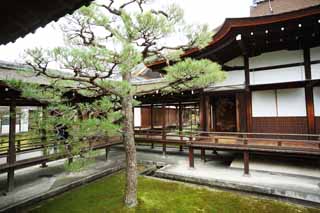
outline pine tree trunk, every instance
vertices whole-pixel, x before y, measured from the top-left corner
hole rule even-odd
[[[133,98],[130,94],[126,97],[123,97],[122,102],[122,108],[124,116],[124,129],[123,127],[124,144],[126,156],[126,180],[125,195],[124,202],[127,207],[133,207],[137,205],[137,169],[136,150],[134,137],[133,116]]]

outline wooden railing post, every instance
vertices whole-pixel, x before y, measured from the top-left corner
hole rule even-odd
[[[21,140],[17,140],[17,151],[21,151]]]
[[[16,127],[16,105],[15,100],[12,100],[10,107],[9,124],[9,147],[7,159],[7,163],[10,165],[13,165],[16,161],[16,149],[15,145]],[[7,182],[7,191],[10,192],[14,189],[14,167],[12,167],[8,169]]]
[[[206,159],[205,152],[205,148],[201,148],[201,161],[202,159],[205,163]]]
[[[248,151],[244,151],[243,153],[244,167],[244,175],[249,175],[249,153]]]
[[[190,168],[194,168],[194,148],[190,146],[189,147],[189,166]]]
[[[40,138],[43,150],[43,156],[49,155],[48,154],[47,137],[46,133],[46,129],[45,124],[47,117],[47,108],[48,107],[44,106],[42,108],[42,126],[40,130],[41,140]],[[44,162],[41,164],[41,168],[46,168],[47,166],[46,162]]]
[[[108,158],[110,150],[110,146],[107,146],[105,149],[105,155],[106,160],[107,162]]]

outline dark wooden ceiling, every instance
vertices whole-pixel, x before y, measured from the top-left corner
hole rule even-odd
[[[29,33],[34,32],[37,28],[42,27],[52,21],[55,21],[67,14],[69,14],[84,5],[88,5],[92,0],[10,0],[1,2],[0,7],[0,44],[6,44],[10,42],[13,42],[20,37],[22,37]]]

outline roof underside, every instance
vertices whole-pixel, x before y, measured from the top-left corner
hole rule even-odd
[[[213,37],[212,41],[205,49],[192,49],[185,53],[182,57],[207,58],[222,64],[240,55],[247,55],[250,57],[258,55],[267,52],[286,49],[289,50],[300,49],[306,47],[312,47],[320,45],[320,5],[287,13],[259,17],[237,18],[227,19],[217,33]],[[160,70],[166,65],[164,61],[158,61],[148,67],[154,70]],[[236,39],[238,35],[242,35],[240,41]]]
[[[84,5],[88,5],[92,0],[46,0],[11,0],[7,1],[1,2],[0,7],[0,27],[1,31],[0,36],[0,44],[6,44],[10,42],[13,42],[20,37],[22,37],[29,33],[34,32],[37,28],[42,27],[49,23],[49,22],[58,20],[61,17],[74,11]]]

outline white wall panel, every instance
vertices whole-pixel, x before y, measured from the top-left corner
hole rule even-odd
[[[3,134],[8,134],[9,132],[9,125],[2,125],[1,129],[2,127],[1,132]]]
[[[315,112],[315,116],[320,116],[320,87],[314,87],[314,104]]]
[[[316,47],[314,48],[310,48],[310,57],[311,61],[318,60],[320,60],[320,47]]]
[[[256,91],[252,92],[252,113],[253,117],[273,117],[277,116],[276,107],[276,101],[275,94],[275,90],[265,90],[263,91]]]
[[[244,66],[244,61],[243,56],[238,56],[240,57],[237,57],[225,63],[225,65],[233,67],[236,66]]]
[[[320,64],[315,64],[311,65],[311,71],[312,79],[320,79]]]
[[[250,69],[255,68],[272,66],[279,65],[294,63],[303,62],[303,51],[301,50],[291,51],[284,50],[280,51],[276,51],[262,54],[258,56],[249,58]]]
[[[15,129],[16,133],[18,133],[20,132],[20,125],[18,124],[16,124],[16,131]]]
[[[239,70],[237,71],[232,71],[226,72],[226,79],[222,82],[220,82],[213,85],[217,87],[222,86],[237,85],[244,84],[245,80],[245,75],[244,70]]]
[[[136,127],[140,127],[141,125],[141,108],[134,108],[134,126]]]
[[[304,88],[295,88],[291,89],[285,89],[277,90],[278,104],[278,115],[279,117],[283,117],[290,116],[288,117],[295,116],[306,116],[306,109],[305,92]]]
[[[253,84],[260,84],[273,83],[288,82],[305,80],[304,70],[304,66],[296,66],[298,67],[293,67],[277,69],[261,71],[250,72],[250,83]]]

